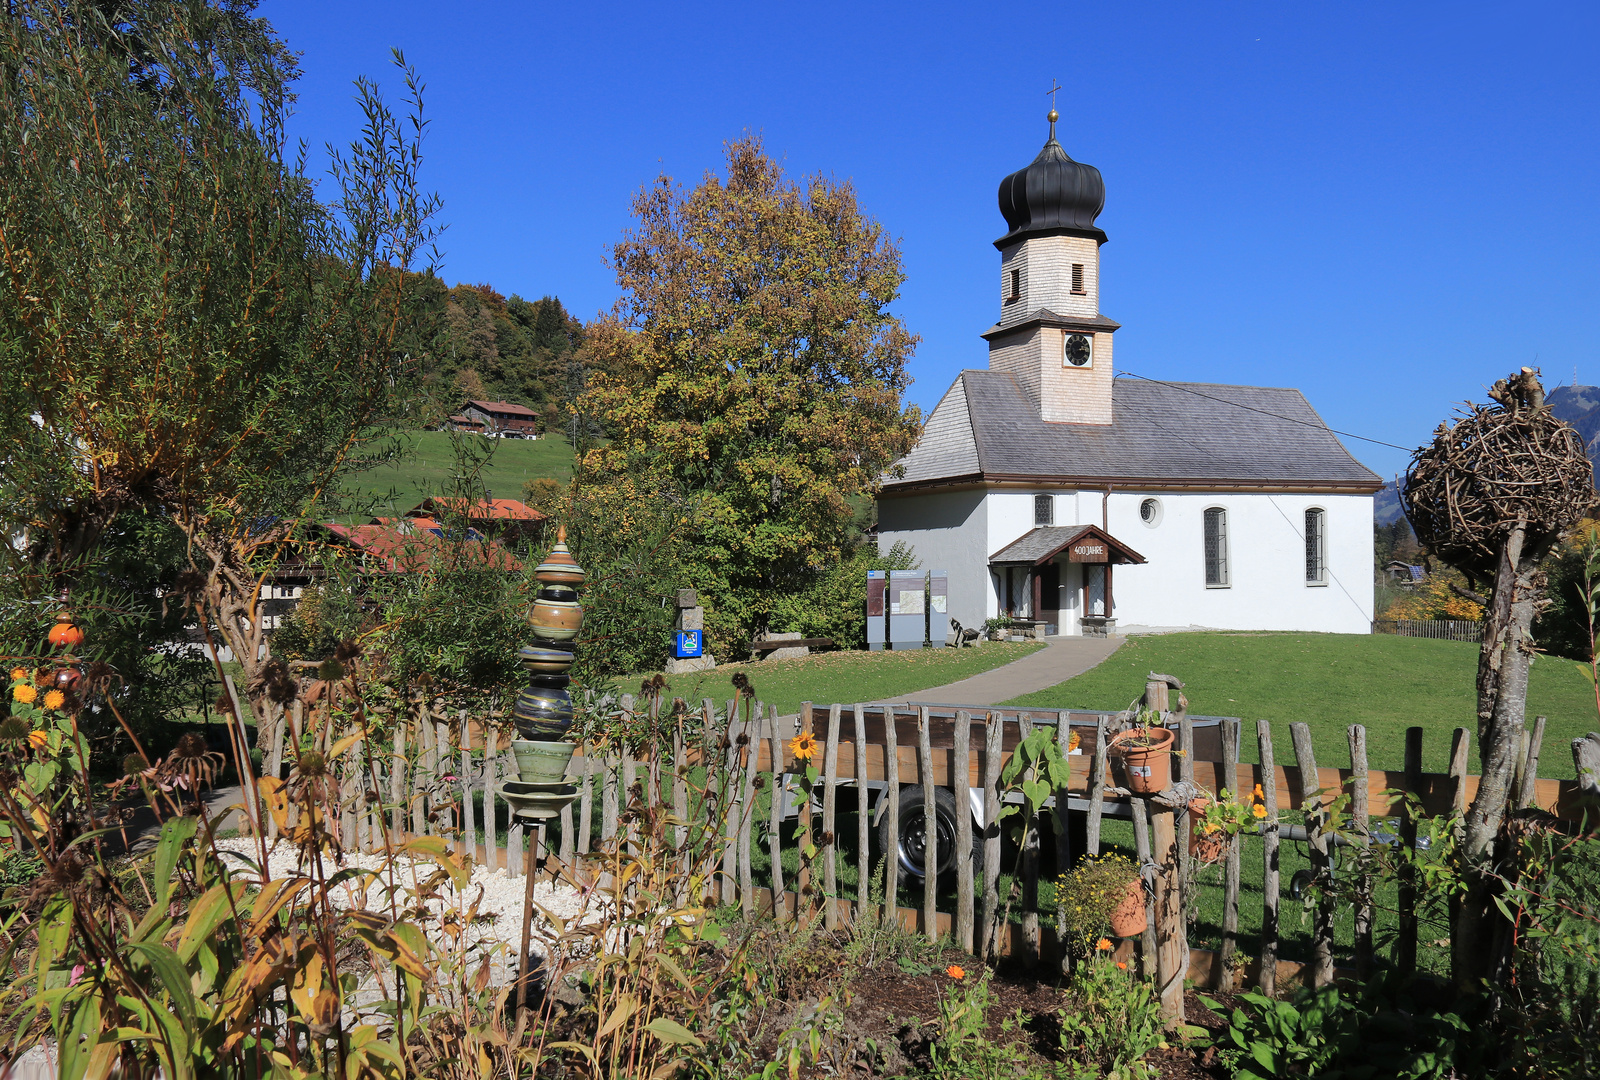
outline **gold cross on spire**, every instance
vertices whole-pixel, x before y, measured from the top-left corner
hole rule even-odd
[[[1052,79],[1052,87],[1046,92],[1051,98],[1051,108],[1047,116],[1050,126],[1049,138],[1053,141],[1055,137],[1055,124],[1059,117],[1056,107],[1056,95],[1061,88],[1057,80]]]

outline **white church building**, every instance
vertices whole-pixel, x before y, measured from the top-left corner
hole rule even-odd
[[[1120,325],[1100,313],[1098,298],[1103,181],[1097,168],[1073,161],[1055,139],[1053,110],[1049,139],[1034,162],[1001,181],[998,201],[1009,230],[996,244],[1000,252],[1000,319],[982,335],[990,346],[987,370],[963,370],[928,418],[921,441],[885,481],[878,502],[880,550],[903,540],[924,568],[948,572],[948,615],[969,628],[1000,615],[1042,623],[1066,635],[1178,628],[1370,633],[1373,610],[1373,496],[1383,481],[1351,456],[1297,389],[1114,379],[1113,336]]]

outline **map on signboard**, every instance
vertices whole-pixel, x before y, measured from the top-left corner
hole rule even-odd
[[[932,612],[940,614],[947,613],[948,577],[941,574],[930,575],[929,606]]]
[[[923,583],[919,580],[902,585],[892,581],[890,613],[894,615],[907,615],[922,614],[925,610],[925,591],[921,588],[905,587],[911,585],[919,586]]]

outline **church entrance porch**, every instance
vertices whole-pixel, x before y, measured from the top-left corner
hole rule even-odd
[[[989,560],[997,591],[1001,615],[1053,629],[1055,634],[1103,636],[1114,626],[1114,566],[1120,564],[1144,564],[1147,559],[1096,525],[1034,528],[992,555]]]

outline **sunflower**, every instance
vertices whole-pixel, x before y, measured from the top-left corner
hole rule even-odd
[[[817,748],[817,742],[814,735],[810,732],[803,731],[788,743],[788,747],[794,758],[798,761],[807,761],[815,756]]]
[[[18,702],[24,704],[30,704],[35,701],[37,694],[36,688],[31,685],[25,684],[21,684],[13,687],[13,698]]]
[[[65,694],[59,690],[52,689],[45,694],[43,701],[45,708],[55,710],[61,708],[65,701]]]

